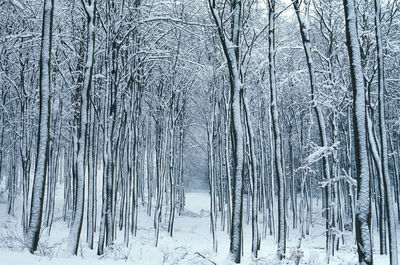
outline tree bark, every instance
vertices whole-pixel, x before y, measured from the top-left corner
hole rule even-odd
[[[300,12],[300,4],[298,0],[293,1],[293,3],[298,20],[304,49],[308,68],[310,83],[312,104],[317,120],[321,144],[323,148],[328,148],[328,142],[324,117],[322,110],[317,103],[317,88],[315,82],[315,74],[312,56],[310,36],[308,22],[303,17]],[[324,155],[322,158],[323,180],[327,183],[324,188],[324,201],[326,231],[326,257],[329,264],[329,258],[332,252],[332,240],[331,225],[333,222],[331,204],[331,198],[332,190],[330,182],[330,170],[328,156]],[[306,6],[306,16],[308,16],[308,6]],[[306,1],[306,5],[310,4]]]
[[[84,209],[85,173],[86,141],[87,137],[86,137],[88,118],[88,112],[89,106],[88,102],[89,98],[93,72],[94,56],[95,32],[95,0],[86,3],[85,0],[81,0],[88,18],[88,28],[87,55],[86,64],[84,70],[84,80],[81,93],[80,106],[80,120],[78,138],[77,169],[77,201],[76,212],[73,219],[69,237],[69,252],[73,255],[77,255],[80,236],[82,225]]]
[[[353,117],[354,131],[353,133],[354,139],[356,170],[357,185],[356,224],[356,237],[359,260],[361,265],[373,264],[371,233],[370,229],[371,225],[370,182],[370,177],[367,152],[366,123],[365,91],[363,75],[361,64],[360,46],[358,40],[358,36],[356,22],[356,13],[354,0],[343,0],[346,25],[346,33],[347,45],[350,62],[351,79],[353,94]]]
[[[398,265],[397,235],[392,192],[391,181],[388,166],[388,151],[385,118],[384,79],[384,57],[381,28],[381,4],[380,0],[375,0],[375,29],[377,50],[378,78],[378,95],[379,109],[378,114],[380,131],[381,151],[381,164],[383,176],[385,200],[386,198],[385,204],[388,223],[389,248],[390,260],[390,265]]]
[[[281,136],[279,125],[279,116],[277,106],[277,95],[275,71],[275,0],[269,0],[269,21],[268,44],[269,72],[270,103],[271,112],[272,134],[274,141],[273,150],[274,158],[274,168],[277,187],[278,203],[278,242],[277,255],[280,260],[285,258],[286,248],[286,191],[285,187],[286,183],[285,177],[283,171],[282,151]]]
[[[44,3],[42,29],[41,48],[39,66],[40,70],[39,79],[39,99],[40,103],[39,108],[39,123],[37,143],[37,155],[36,159],[34,181],[33,186],[29,224],[25,238],[25,245],[32,254],[36,250],[38,245],[42,218],[43,202],[48,162],[49,143],[50,113],[50,89],[51,81],[50,76],[52,36],[54,5],[54,0],[45,0]]]
[[[234,0],[232,4],[232,11],[231,26],[229,34],[231,36],[229,39],[223,25],[223,19],[217,11],[215,1],[210,0],[208,1],[212,16],[216,25],[223,49],[225,57],[227,61],[230,78],[230,89],[231,99],[230,103],[232,144],[233,156],[233,176],[232,213],[232,217],[230,237],[230,257],[235,263],[240,263],[240,257],[242,246],[242,225],[243,203],[243,164],[244,160],[243,131],[241,105],[241,100],[242,86],[239,53],[240,55],[240,47],[239,38],[241,23],[241,10],[242,4],[240,0]]]

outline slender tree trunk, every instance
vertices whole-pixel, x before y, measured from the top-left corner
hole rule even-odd
[[[241,23],[241,0],[234,0],[232,3],[232,21],[229,35],[232,39],[228,39],[221,20],[220,15],[217,11],[215,1],[209,0],[209,7],[217,28],[227,63],[230,76],[230,85],[231,101],[230,101],[232,145],[233,155],[233,181],[232,218],[230,237],[230,255],[232,260],[237,263],[240,263],[242,244],[242,226],[243,204],[243,165],[244,161],[243,130],[242,123],[241,100],[242,87],[240,63],[240,45],[239,38]]]
[[[227,232],[230,233],[231,231],[232,205],[232,198],[231,194],[232,190],[231,185],[231,177],[229,153],[229,126],[230,122],[229,107],[230,98],[226,100],[226,96],[224,92],[223,98],[224,96],[225,108],[225,129],[224,133],[225,147],[225,163],[226,185],[227,185],[226,189],[227,213]]]
[[[259,247],[260,249],[260,239],[258,227],[258,180],[259,178],[257,172],[256,158],[255,149],[255,142],[254,144],[255,138],[254,131],[250,120],[249,105],[248,101],[245,95],[242,95],[243,100],[244,112],[245,119],[249,146],[250,156],[250,168],[252,179],[251,177],[252,185],[252,190],[251,194],[252,198],[251,210],[252,214],[252,253],[255,258],[257,258]]]
[[[268,43],[269,47],[268,51],[269,55],[269,76],[270,98],[272,132],[274,143],[273,153],[275,158],[274,161],[274,167],[278,198],[278,242],[277,255],[280,260],[285,258],[286,248],[286,202],[285,177],[283,171],[283,163],[281,153],[282,144],[281,143],[281,134],[279,126],[279,119],[277,105],[277,94],[275,72],[275,0],[271,0],[269,3],[269,26]]]
[[[208,161],[208,174],[209,178],[210,198],[210,229],[212,234],[213,242],[213,252],[217,252],[218,245],[217,240],[216,233],[216,222],[217,224],[216,215],[216,180],[214,168],[215,164],[214,157],[214,145],[213,147],[214,139],[214,118],[215,104],[214,99],[215,98],[211,97],[212,107],[213,111],[211,113],[211,118],[210,125],[207,125],[207,139]]]
[[[77,255],[84,211],[84,204],[85,166],[86,142],[87,137],[86,137],[88,117],[88,112],[89,106],[88,102],[89,98],[92,79],[93,70],[95,35],[95,0],[89,0],[88,4],[83,0],[82,2],[88,18],[88,34],[87,57],[84,72],[84,80],[81,94],[80,105],[80,120],[78,138],[77,169],[77,199],[76,212],[73,219],[69,239],[69,252],[73,255]]]
[[[393,201],[391,180],[388,167],[388,151],[385,118],[384,79],[384,57],[381,28],[381,0],[375,0],[375,29],[377,49],[378,77],[378,94],[379,110],[378,112],[380,132],[381,150],[381,163],[383,176],[386,212],[388,219],[389,250],[390,258],[390,265],[398,265],[397,235]]]
[[[370,159],[373,160],[375,166],[376,174],[370,174],[377,176],[376,180],[371,180],[374,184],[376,181],[377,190],[375,193],[376,198],[375,204],[377,221],[379,229],[380,247],[380,255],[387,255],[386,232],[386,222],[385,205],[386,203],[384,189],[383,172],[381,160],[378,144],[374,135],[373,127],[373,123],[371,119],[368,110],[367,113],[367,121],[366,119],[368,136],[367,138],[368,146],[370,150]],[[371,163],[370,167],[370,171],[374,173],[374,169]]]
[[[306,59],[309,73],[311,93],[312,103],[317,119],[320,137],[322,147],[327,148],[328,146],[328,142],[326,132],[326,127],[324,118],[323,113],[317,102],[317,89],[315,83],[315,75],[311,51],[311,45],[309,33],[310,30],[308,25],[308,21],[305,21],[303,17],[300,12],[300,4],[298,0],[293,2],[299,23],[301,36],[302,37],[303,47],[306,55]],[[327,155],[322,156],[323,176],[323,180],[327,183],[324,189],[324,199],[325,203],[324,206],[325,210],[326,226],[326,257],[329,264],[329,257],[332,251],[332,240],[331,225],[333,220],[332,216],[331,202],[330,204],[331,197],[331,193],[330,172],[329,163]],[[306,20],[308,15],[309,2],[306,2]]]
[[[90,122],[91,126],[89,131],[88,136],[90,140],[86,143],[87,145],[87,161],[91,161],[88,164],[88,197],[87,220],[87,244],[90,249],[93,249],[94,239],[95,215],[96,214],[94,206],[96,194],[95,193],[95,179],[97,175],[97,171],[95,159],[96,159],[95,152],[96,145],[98,141],[95,136],[96,127],[95,124],[95,114],[93,109],[89,106]]]
[[[37,144],[37,153],[34,179],[32,195],[29,225],[25,237],[25,245],[32,254],[36,250],[38,245],[41,224],[42,218],[43,202],[48,162],[49,142],[50,114],[50,89],[51,81],[50,74],[52,34],[54,7],[54,0],[45,0],[44,3],[42,29],[41,48],[39,66],[40,75],[39,76],[39,97],[40,102],[39,109],[39,124]]]
[[[356,24],[356,13],[354,0],[343,0],[346,25],[346,35],[348,51],[350,62],[351,79],[353,90],[353,112],[354,136],[355,154],[357,185],[356,224],[356,237],[359,260],[361,265],[373,264],[371,233],[370,229],[371,225],[370,183],[370,177],[367,152],[366,120],[365,91],[363,75],[361,64],[360,46],[358,40],[358,36]]]
[[[236,72],[232,78],[232,89],[231,116],[231,127],[233,128],[232,145],[234,157],[233,158],[233,201],[232,214],[231,237],[230,252],[235,262],[240,264],[240,253],[242,242],[242,225],[243,203],[243,160],[244,156],[243,143],[243,132],[241,120],[240,94],[242,90],[238,72],[236,68],[234,71]]]

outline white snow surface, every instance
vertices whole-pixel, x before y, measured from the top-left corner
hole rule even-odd
[[[62,189],[59,189],[56,198],[55,218],[49,237],[47,228],[42,230],[38,251],[33,255],[23,248],[22,228],[20,224],[21,210],[20,197],[17,201],[16,217],[6,215],[6,201],[0,201],[0,265],[84,265],[105,264],[114,265],[139,264],[148,265],[175,264],[180,265],[203,264],[207,265],[218,264],[231,264],[228,259],[229,247],[229,236],[225,231],[221,231],[220,220],[218,218],[218,252],[214,253],[212,249],[212,237],[210,232],[209,211],[210,200],[208,192],[191,192],[186,194],[185,214],[176,217],[174,234],[172,238],[167,234],[167,222],[168,215],[163,214],[163,221],[160,232],[159,247],[154,247],[154,239],[153,218],[146,215],[146,206],[141,206],[140,211],[137,237],[131,237],[129,248],[124,246],[123,239],[123,233],[118,232],[116,241],[112,249],[107,249],[105,254],[100,257],[96,255],[96,249],[92,250],[86,246],[86,211],[81,237],[78,256],[66,256],[66,245],[68,241],[69,229],[61,217],[62,211]],[[246,214],[244,214],[244,256],[242,256],[242,264],[295,264],[291,256],[296,250],[299,236],[298,232],[291,229],[288,230],[287,253],[287,259],[279,262],[276,255],[276,239],[269,235],[261,240],[261,247],[258,260],[251,257],[251,222],[246,224]],[[323,228],[324,224],[319,211],[314,213],[315,226],[310,229],[310,233],[302,242],[300,250],[303,254],[299,264],[306,264],[321,265],[326,264],[324,247],[325,241]],[[357,264],[356,246],[352,244],[343,246],[329,262],[333,265],[339,264],[348,265]],[[379,256],[376,250],[378,246],[378,237],[376,233],[375,239],[374,263],[380,265],[389,264],[389,256]],[[98,231],[95,235],[95,247],[97,247]],[[291,226],[290,215],[287,224]],[[351,242],[351,234],[346,241]],[[315,206],[316,212],[321,206]],[[375,234],[377,229],[373,229]]]

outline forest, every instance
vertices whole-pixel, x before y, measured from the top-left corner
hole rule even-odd
[[[0,0],[0,265],[47,264],[215,264],[362,264],[399,264],[400,220],[400,0],[81,0]]]

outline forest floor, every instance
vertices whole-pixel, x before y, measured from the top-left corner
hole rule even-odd
[[[229,235],[218,226],[218,253],[213,253],[212,248],[212,237],[210,233],[209,216],[209,196],[207,192],[192,192],[186,194],[186,202],[184,214],[180,216],[176,215],[174,234],[172,238],[168,235],[166,226],[161,227],[158,247],[154,247],[154,239],[153,218],[148,216],[144,207],[140,207],[137,237],[131,237],[129,248],[124,246],[122,233],[118,234],[114,247],[99,258],[96,254],[96,250],[91,250],[86,246],[85,219],[82,231],[79,253],[77,257],[69,257],[64,254],[65,245],[67,241],[69,230],[62,218],[62,195],[59,201],[56,199],[54,222],[49,237],[47,228],[42,231],[38,251],[32,256],[23,246],[22,228],[20,224],[21,210],[18,206],[14,217],[6,214],[6,205],[5,201],[0,201],[0,265],[62,265],[69,264],[78,265],[107,264],[112,265],[141,264],[146,265],[173,264],[182,265],[203,264],[207,265],[218,264],[228,264]],[[251,254],[251,224],[245,224],[244,231],[244,255],[242,259],[242,264],[294,264],[294,257],[298,250],[301,254],[300,264],[322,265],[326,264],[324,247],[325,241],[323,230],[323,222],[319,213],[315,213],[314,218],[315,226],[310,229],[310,234],[302,240],[301,249],[297,249],[299,234],[291,229],[289,231],[287,246],[288,257],[285,261],[279,262],[276,257],[276,245],[273,236],[267,235],[261,242],[261,248],[258,259],[252,259]],[[340,249],[330,261],[332,265],[338,264],[349,265],[357,264],[357,257],[355,245],[350,243],[351,239],[349,234],[348,245],[341,245]],[[374,257],[374,263],[380,265],[389,264],[388,256],[379,256],[375,246]],[[95,247],[97,246],[98,232],[95,236]],[[22,205],[18,199],[16,206]],[[375,242],[378,237],[375,233]],[[243,217],[246,221],[246,213]],[[378,242],[374,245],[378,247]]]

